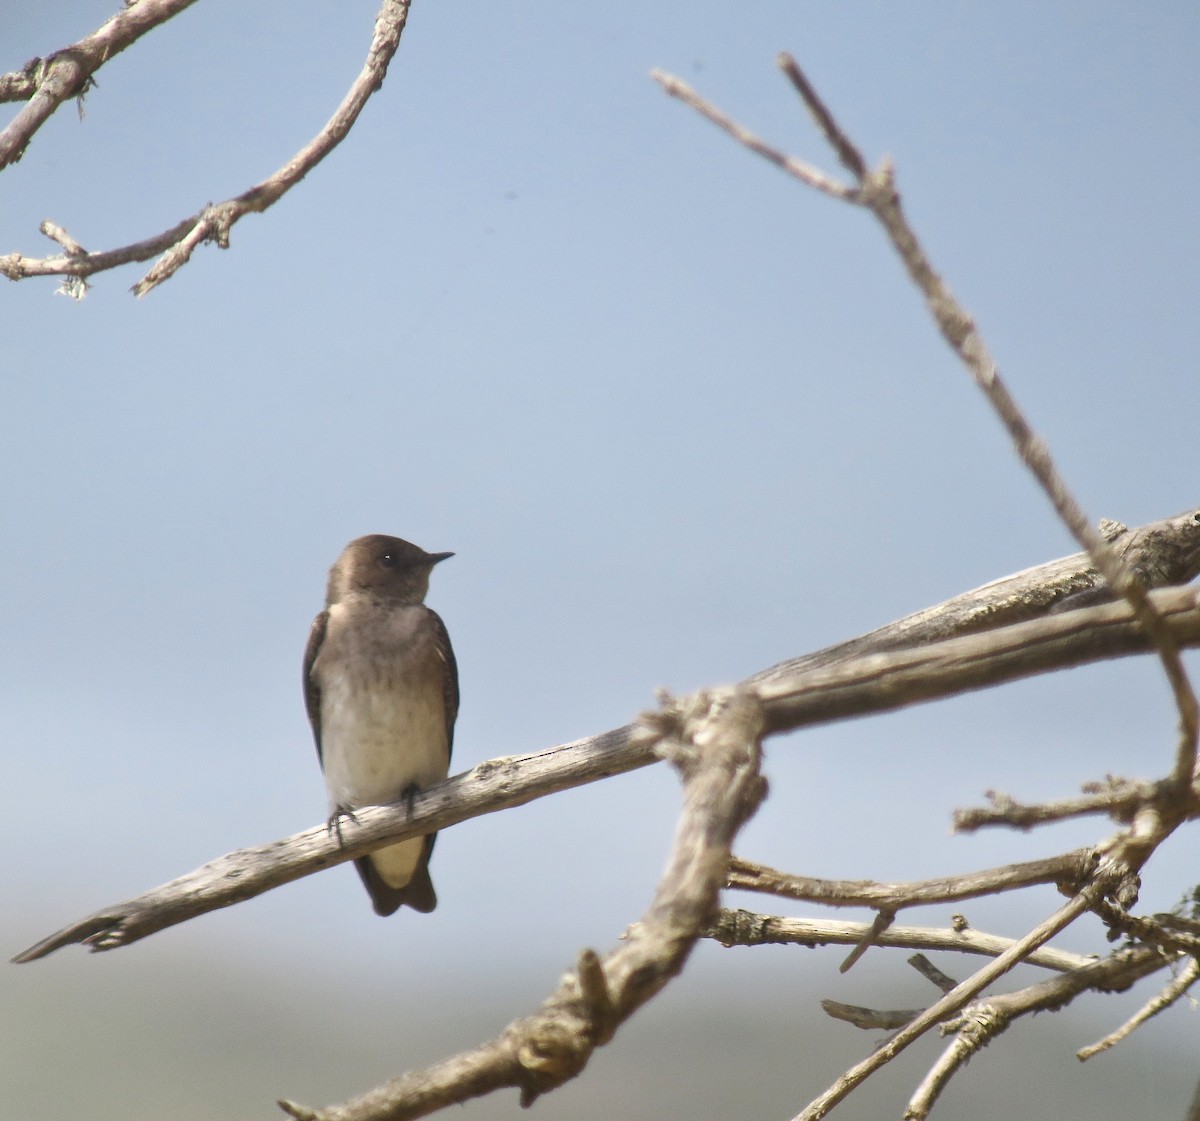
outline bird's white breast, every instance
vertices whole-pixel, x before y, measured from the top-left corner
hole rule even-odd
[[[449,738],[444,691],[445,663],[429,628],[426,609],[418,606],[396,608],[365,619],[361,613],[371,606],[338,604],[329,608],[325,638],[311,671],[319,692],[319,733],[323,768],[332,810],[398,802],[412,786],[422,790],[447,777],[449,766]],[[385,882],[396,888],[408,883],[425,849],[425,839],[419,836],[373,852],[370,857]]]
[[[332,806],[353,807],[397,801],[412,784],[422,789],[445,778],[449,771],[444,705],[440,690],[407,688],[394,681],[355,681],[343,673],[332,672],[323,676],[321,696],[321,740],[325,776]]]

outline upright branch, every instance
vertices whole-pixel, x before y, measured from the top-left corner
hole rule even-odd
[[[131,290],[140,297],[171,277],[189,260],[196,247],[208,241],[228,249],[231,227],[246,214],[264,212],[317,166],[348,134],[370,97],[381,87],[406,23],[411,0],[382,0],[364,67],[331,118],[315,137],[272,175],[233,198],[205,207],[163,232],[117,249],[89,252],[52,221],[42,222],[41,232],[64,247],[63,255],[37,259],[16,253],[0,257],[0,273],[15,281],[33,276],[60,275],[66,277],[62,291],[79,298],[85,293],[87,276],[133,262],[141,262],[161,254],[155,264]],[[23,87],[13,74],[0,79],[0,87],[49,89],[39,102],[38,95],[0,137],[15,129],[23,115],[35,120],[35,102],[47,116],[70,92],[60,95],[65,88],[79,92],[107,57],[99,47],[89,48],[90,70],[73,60],[79,44],[51,57],[64,61],[52,63],[51,72],[61,76],[47,87],[37,66]],[[140,13],[137,35],[168,18],[195,0],[136,0],[126,12]],[[16,129],[14,143],[22,136],[21,152],[32,135],[33,128]],[[122,19],[124,12],[83,43],[88,43]],[[129,29],[118,50],[137,38]],[[153,24],[148,23],[152,12],[158,14]]]

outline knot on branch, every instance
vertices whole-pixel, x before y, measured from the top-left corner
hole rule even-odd
[[[52,95],[62,100],[73,98],[79,99],[79,111],[82,118],[82,100],[89,90],[97,84],[91,74],[92,68],[85,53],[72,46],[55,52],[46,58],[32,60],[27,66],[38,63],[31,76],[38,91],[44,89]]]
[[[561,1012],[537,1018],[534,1023],[526,1025],[526,1030],[516,1048],[517,1060],[521,1068],[521,1106],[528,1107],[543,1093],[554,1089],[577,1075],[584,1069],[594,1047],[584,1023]]]
[[[899,196],[895,181],[895,169],[892,160],[885,158],[877,169],[867,171],[862,178],[854,200],[869,209],[876,210],[881,207],[886,208],[899,206]]]
[[[999,1009],[986,1002],[972,1005],[965,1009],[960,1015],[949,1020],[940,1026],[939,1031],[944,1036],[952,1034],[956,1035],[956,1047],[971,1053],[980,1049],[988,1043],[992,1037],[1002,1031],[1007,1024],[1007,1018]]]
[[[542,1094],[552,1090],[580,1074],[585,1067],[597,1043],[592,1032],[592,1025],[583,1008],[560,1006],[524,1021],[515,1048],[515,1055],[519,1067],[520,1099],[522,1107],[528,1107]]]
[[[711,937],[727,948],[740,945],[747,946],[760,944],[771,940],[772,918],[768,916],[743,909],[722,909],[706,932],[706,936]],[[805,943],[798,943],[813,948],[816,940]]]
[[[538,1013],[513,1027],[515,1057],[520,1068],[521,1104],[527,1107],[542,1094],[581,1074],[595,1048],[611,1041],[620,1022],[620,1013],[613,999],[600,957],[593,949],[583,949],[578,956],[575,975],[565,978],[565,986],[570,994],[554,998]]]

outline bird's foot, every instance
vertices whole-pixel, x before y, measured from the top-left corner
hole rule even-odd
[[[357,825],[358,819],[350,807],[338,804],[330,815],[326,824],[328,833],[337,837],[339,847],[343,847],[342,828],[342,819],[347,818]]]
[[[421,788],[414,782],[408,785],[403,791],[401,797],[406,806],[408,817],[412,817],[415,797],[421,792]]]

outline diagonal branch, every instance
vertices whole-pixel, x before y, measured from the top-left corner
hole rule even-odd
[[[234,198],[207,206],[162,233],[116,249],[87,253],[77,243],[63,255],[37,259],[15,253],[0,257],[0,273],[15,281],[33,276],[62,275],[74,280],[63,287],[71,294],[82,295],[85,277],[129,263],[145,261],[161,253],[159,260],[131,290],[140,297],[168,279],[189,260],[196,247],[212,240],[221,248],[228,248],[231,227],[246,214],[264,212],[317,166],[349,133],[369,98],[382,86],[389,64],[396,51],[407,19],[411,0],[382,0],[371,43],[363,68],[332,117],[313,139],[272,175]],[[138,0],[133,11],[154,5],[155,0]],[[48,222],[41,231],[54,238],[47,229]]]
[[[396,807],[370,807],[357,811],[358,823],[341,848],[322,826],[260,847],[235,851],[172,882],[78,920],[21,953],[14,961],[30,962],[68,944],[83,943],[95,950],[116,948],[203,913],[240,902],[282,884],[377,849],[388,842],[414,836],[651,763],[655,759],[647,738],[626,727],[531,755],[491,760],[433,787]],[[1150,645],[1125,603],[1112,603],[1068,612],[914,649],[858,657],[769,679],[754,688],[763,703],[768,733],[891,710],[1060,668],[1147,650]],[[1154,592],[1180,643],[1200,644],[1200,607],[1192,588],[1169,588]]]
[[[82,97],[93,82],[93,76],[105,62],[131,45],[144,34],[166,22],[190,6],[196,0],[133,0],[91,35],[45,58],[33,58],[19,71],[0,76],[0,102],[25,100],[27,104],[0,133],[0,169],[18,161],[39,128],[66,100]]]
[[[1112,598],[1087,554],[1074,554],[994,581],[848,641],[781,663],[750,678],[755,683],[771,681],[795,672],[843,661],[851,656],[900,649],[997,628]],[[1200,573],[1200,510],[1193,510],[1133,529],[1112,521],[1102,522],[1108,540],[1120,551],[1123,559],[1150,588],[1188,583]]]
[[[1191,958],[1176,977],[1122,1025],[1099,1041],[1077,1051],[1077,1059],[1085,1061],[1114,1046],[1130,1035],[1134,1030],[1181,998],[1200,978],[1200,959]]]
[[[590,950],[582,951],[577,968],[533,1015],[513,1022],[497,1039],[426,1069],[399,1077],[357,1098],[316,1111],[289,1101],[279,1105],[297,1121],[393,1121],[424,1116],[448,1104],[460,1103],[504,1087],[519,1087],[523,1106],[582,1072],[594,1048],[610,1041],[621,1024],[680,972],[703,930],[715,914],[735,836],[765,797],[766,785],[760,774],[762,712],[752,693],[735,689],[703,693],[685,703],[645,717],[659,752],[679,770],[684,782],[684,804],[667,867],[644,918],[626,931],[621,945],[602,958]]]
[[[869,1056],[850,1068],[798,1115],[794,1121],[819,1121],[862,1082],[937,1024],[958,1011],[997,979],[1028,958],[1030,954],[1088,910],[1093,899],[1101,897],[1107,888],[1107,879],[1100,877],[996,958],[922,1012]]]
[[[903,213],[891,163],[885,160],[878,170],[869,171],[862,156],[789,54],[782,54],[778,61],[829,143],[859,183],[858,189],[830,189],[821,183],[822,174],[801,164],[802,172],[791,158],[761,141],[718,110],[679,79],[655,70],[653,76],[668,94],[685,102],[746,146],[821,192],[869,209],[884,228],[915,286],[920,290],[941,333],[963,363],[1007,429],[1019,456],[1047,495],[1063,523],[1086,550],[1108,587],[1129,602],[1145,632],[1152,638],[1174,696],[1181,723],[1172,780],[1180,793],[1192,782],[1197,762],[1197,742],[1200,735],[1200,710],[1174,638],[1148,598],[1145,587],[1094,529],[1054,464],[1046,445],[1034,432],[1004,382],[973,321],[935,271]]]
[[[1085,991],[1125,988],[1169,964],[1155,949],[1140,946],[1118,950],[1105,958],[1039,982],[1020,990],[979,1000],[964,1010],[953,1025],[957,1030],[954,1038],[939,1057],[913,1094],[904,1115],[906,1121],[923,1121],[952,1077],[975,1054],[1019,1017],[1046,1010],[1057,1011]]]

